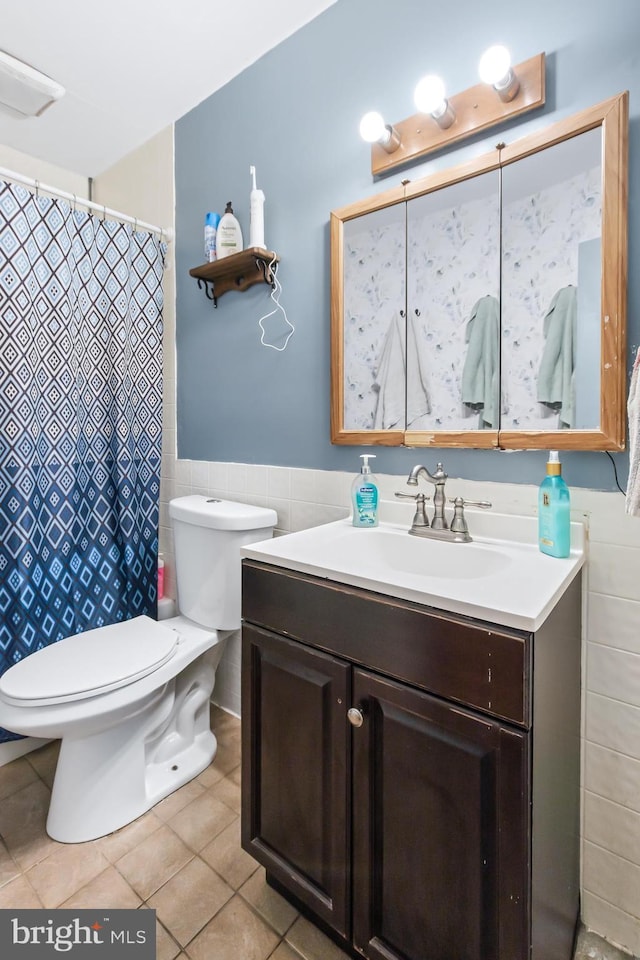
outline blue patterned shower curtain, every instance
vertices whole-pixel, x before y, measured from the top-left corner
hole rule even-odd
[[[35,196],[20,186],[0,182],[0,673],[25,656],[68,635],[155,611],[162,403],[162,279],[164,248],[153,235],[70,208],[64,201]],[[0,731],[0,742],[14,736]]]

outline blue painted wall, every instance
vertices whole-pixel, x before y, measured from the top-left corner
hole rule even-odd
[[[361,448],[332,446],[329,439],[330,377],[329,214],[332,209],[387,189],[406,177],[414,179],[493,149],[497,134],[509,141],[625,90],[630,89],[629,369],[640,339],[640,195],[640,4],[635,0],[546,0],[520,8],[509,0],[458,0],[454,7],[409,0],[381,6],[366,0],[341,0],[180,120],[176,126],[178,443],[179,457],[356,471]],[[379,109],[391,123],[413,114],[412,92],[418,78],[426,72],[440,72],[452,94],[477,83],[477,60],[486,47],[497,41],[508,45],[515,64],[543,50],[547,55],[547,104],[532,116],[375,182],[371,176],[369,150],[356,129],[365,110]],[[227,293],[215,310],[187,271],[203,261],[203,221],[206,210],[222,210],[230,198],[248,241],[250,164],[256,165],[259,185],[265,192],[265,244],[281,254],[282,303],[297,329],[284,354],[260,346],[259,318],[271,308],[266,285],[257,285],[244,294]],[[543,475],[546,453],[463,450],[423,451],[377,448],[377,471],[402,474],[418,460],[430,464],[440,457],[453,477],[535,483]],[[564,453],[567,482],[597,489],[615,489],[613,467],[606,453]],[[628,454],[614,455],[623,487],[628,473]]]

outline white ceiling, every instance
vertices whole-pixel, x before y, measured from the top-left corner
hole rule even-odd
[[[50,107],[41,117],[18,120],[0,111],[0,143],[85,176],[95,176],[198,104],[278,43],[333,4],[334,0],[121,0],[1,0],[0,49],[24,61],[66,87],[65,97]]]

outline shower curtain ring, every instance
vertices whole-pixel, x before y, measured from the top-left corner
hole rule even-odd
[[[77,198],[76,194],[73,194],[73,209],[74,213],[77,212]]]
[[[105,222],[106,218],[106,205],[103,204],[103,217],[102,219],[103,223]]]
[[[138,223],[137,218],[134,218],[134,225],[133,232],[136,233],[138,228]]]
[[[35,188],[36,198],[39,198],[39,189],[40,183],[39,185],[39,180],[35,179]]]

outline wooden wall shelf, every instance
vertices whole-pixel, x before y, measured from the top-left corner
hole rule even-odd
[[[273,289],[275,285],[275,275],[279,258],[277,254],[259,247],[250,247],[240,252],[212,262],[203,264],[190,269],[189,273],[198,280],[198,287],[204,288],[206,296],[217,306],[218,297],[231,290],[244,291],[257,283],[268,283]]]

